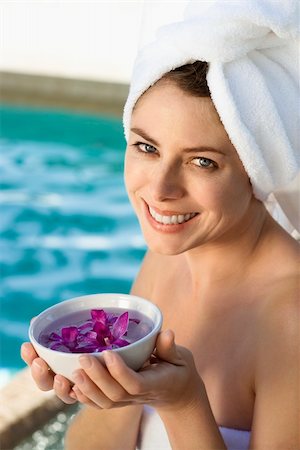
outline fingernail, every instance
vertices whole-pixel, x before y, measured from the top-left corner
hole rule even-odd
[[[72,376],[74,381],[79,384],[84,382],[84,378],[82,374],[78,371],[74,371],[76,372],[73,372]]]
[[[38,370],[41,374],[44,370],[44,368],[38,361],[34,360],[32,364],[36,370]]]
[[[92,359],[88,357],[84,356],[81,356],[79,359],[79,361],[81,365],[84,369],[88,369],[91,368],[92,364]]]
[[[28,355],[28,349],[26,344],[24,342],[21,347],[21,351],[26,355]]]
[[[104,358],[106,364],[112,364],[114,362],[114,358],[111,352],[107,351],[106,350],[103,354]]]
[[[172,338],[173,340],[173,332],[169,329],[168,328],[165,332],[165,334],[168,338]]]

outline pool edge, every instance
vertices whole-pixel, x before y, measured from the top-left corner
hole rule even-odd
[[[129,85],[120,83],[97,80],[80,79],[59,77],[46,75],[0,71],[0,97],[2,103],[15,104],[58,109],[59,108],[80,111],[88,113],[105,114],[114,117],[121,117],[129,89]]]
[[[64,411],[72,405],[67,405],[60,400],[53,391],[49,391],[45,392],[38,389],[33,381],[29,367],[19,371],[0,391],[0,437],[1,449],[6,450],[11,449],[45,423],[60,411]]]

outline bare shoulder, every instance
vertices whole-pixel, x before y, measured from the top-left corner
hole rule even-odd
[[[258,323],[258,330],[259,342],[263,349],[268,350],[268,346],[272,346],[276,343],[281,346],[277,349],[287,346],[289,350],[294,347],[300,332],[299,324],[300,316],[300,275],[296,273],[273,281],[271,286],[266,290],[264,299],[258,309],[259,318]]]
[[[276,228],[269,233],[264,243],[262,260],[264,267],[264,271],[270,279],[277,280],[281,285],[280,289],[285,289],[289,284],[293,277],[296,278],[299,276],[300,262],[300,242],[295,239],[288,233],[276,224]]]
[[[268,244],[268,248],[263,259],[263,265],[260,269],[262,284],[257,284],[261,289],[259,297],[260,298],[258,323],[261,323],[261,332],[266,340],[269,334],[275,333],[278,329],[277,326],[281,325],[282,329],[288,331],[289,327],[296,325],[299,319],[300,285],[300,247],[299,243],[283,230],[276,234],[276,238],[272,240]]]
[[[300,382],[300,354],[299,350],[300,338],[300,292],[299,275],[295,274],[275,281],[267,293],[267,298],[263,301],[258,313],[259,317],[256,331],[255,392],[255,402],[252,433],[252,444],[250,448],[269,450],[289,449],[295,449],[300,446],[298,430],[299,400],[295,394],[299,392]]]
[[[294,273],[273,280],[269,287],[266,287],[265,292],[265,298],[261,305],[260,312],[263,323],[262,331],[271,331],[277,323],[285,324],[285,328],[293,323],[297,317],[299,320],[300,304],[300,274],[295,271]],[[269,327],[265,327],[268,323]]]

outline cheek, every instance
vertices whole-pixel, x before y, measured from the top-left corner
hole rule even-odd
[[[213,211],[217,211],[222,215],[230,215],[239,213],[243,214],[247,208],[253,195],[252,188],[248,178],[246,174],[230,171],[225,174],[224,172],[214,178],[215,179],[210,178],[208,183],[202,183],[206,186],[202,185],[201,192],[199,192],[200,185],[198,184],[198,198],[201,199],[204,205]]]
[[[218,200],[228,212],[242,215],[247,209],[250,203],[251,199],[253,195],[252,188],[248,178],[246,174],[235,174],[230,177],[223,189],[220,189],[218,193]]]
[[[124,180],[126,189],[129,196],[130,198],[134,192],[140,187],[144,178],[141,173],[141,171],[133,158],[126,152],[125,158],[124,169]]]

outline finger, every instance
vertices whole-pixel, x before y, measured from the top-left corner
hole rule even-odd
[[[158,358],[162,360],[170,363],[176,365],[183,365],[183,361],[178,352],[176,347],[175,340],[175,336],[173,330],[167,330],[160,333],[157,339],[156,344],[156,351],[155,353]]]
[[[104,409],[108,409],[112,407],[114,402],[103,393],[99,387],[95,384],[84,370],[80,369],[73,372],[73,378],[76,384],[79,388],[81,392],[85,397],[93,402],[97,405]]]
[[[72,389],[74,392],[74,394],[80,403],[82,403],[88,406],[92,406],[93,407],[101,410],[105,409],[94,402],[84,395],[81,391],[77,385],[74,385]],[[113,407],[122,407],[131,405],[132,407],[132,402],[130,401],[126,402],[122,402],[121,404],[112,404]]]
[[[104,365],[96,358],[91,357],[87,356],[83,356],[79,358],[79,360],[81,365],[88,376],[93,382],[101,391],[105,397],[115,402],[120,402],[128,400],[128,394],[122,386],[112,377],[110,373]]]
[[[21,349],[21,355],[22,359],[27,363],[25,364],[31,365],[34,359],[38,357],[38,356],[34,348],[30,342],[26,342],[22,344]]]
[[[73,391],[73,387],[70,391],[69,396],[73,399],[77,401],[78,401],[78,399],[76,395],[74,389]]]
[[[102,408],[87,397],[83,394],[77,385],[74,385],[72,389],[73,389],[75,395],[79,402],[85,404],[86,406],[90,406],[95,408],[98,409],[104,409]]]
[[[47,370],[49,369],[45,361],[40,358],[35,358],[32,363],[31,366],[31,373],[34,380],[37,385],[41,390],[46,391],[53,389],[54,374],[51,370]]]
[[[144,389],[143,382],[143,378],[138,373],[134,371],[126,365],[122,358],[115,352],[109,351],[104,351],[103,355],[107,368],[112,377],[131,395],[136,396],[142,395]]]
[[[60,375],[55,375],[54,380],[53,387],[56,394],[63,402],[67,404],[71,404],[76,403],[77,400],[71,397],[70,395],[72,391],[70,383],[67,379]]]

